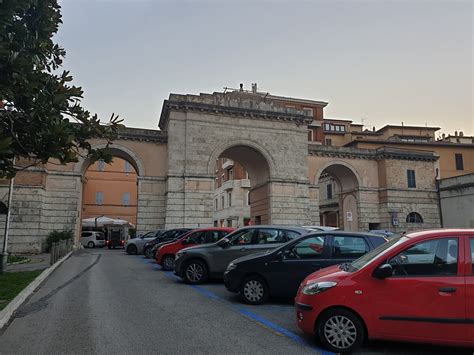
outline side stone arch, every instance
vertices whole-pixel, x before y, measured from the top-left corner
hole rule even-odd
[[[101,144],[93,145],[93,149],[102,149],[106,148],[112,155],[126,160],[134,167],[136,171],[139,176],[146,176],[146,173],[144,165],[138,155],[130,149],[122,145],[115,143],[108,146],[104,143]],[[87,158],[82,158],[74,165],[74,172],[80,173],[83,175],[91,164],[91,160]]]
[[[316,173],[313,181],[311,182],[315,185],[317,185],[320,177],[324,170],[331,167],[332,166],[336,166],[338,165],[343,166],[351,171],[353,175],[356,179],[358,187],[362,187],[363,186],[361,178],[359,174],[356,169],[350,164],[345,161],[341,160],[332,160],[330,161],[325,163]]]

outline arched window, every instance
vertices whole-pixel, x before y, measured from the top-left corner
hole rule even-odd
[[[411,212],[407,215],[406,222],[409,223],[423,223],[423,221],[422,217],[419,213],[415,212]]]

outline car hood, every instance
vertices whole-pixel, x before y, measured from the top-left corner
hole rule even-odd
[[[202,250],[211,249],[209,248],[214,248],[218,245],[215,243],[211,243],[213,244],[200,245],[183,248],[182,250],[184,250],[187,252],[199,252]]]
[[[232,263],[236,264],[245,262],[260,258],[267,256],[268,256],[275,250],[271,250],[267,251],[255,253],[238,258],[232,261]]]
[[[308,283],[318,281],[338,281],[342,278],[346,277],[350,273],[339,268],[339,265],[334,265],[329,267],[325,268],[308,275],[302,283],[302,285],[306,285]]]

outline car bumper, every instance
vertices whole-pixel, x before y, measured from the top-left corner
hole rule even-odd
[[[295,308],[296,322],[298,327],[304,332],[310,334],[314,334],[315,332],[316,321],[319,315],[323,309],[325,303],[322,298],[325,298],[326,295],[319,294],[317,295],[306,295],[299,292],[295,299]],[[321,302],[314,302],[316,301],[323,301]]]
[[[182,257],[178,259],[175,259],[174,268],[174,274],[182,278],[184,275],[184,257]]]
[[[224,274],[224,283],[227,290],[234,293],[238,293],[245,274],[237,269],[232,269],[234,270],[226,271]]]

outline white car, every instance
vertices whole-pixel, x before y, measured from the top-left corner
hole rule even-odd
[[[158,230],[150,232],[149,232],[144,235],[138,236],[136,238],[130,239],[127,242],[125,246],[125,250],[128,254],[133,255],[142,254],[143,252],[143,248],[146,242],[154,240],[162,231],[163,230]]]
[[[81,244],[85,247],[91,248],[98,247],[104,247],[105,245],[105,237],[103,233],[102,232],[92,231],[83,231],[81,234]]]
[[[310,231],[311,232],[319,232],[339,230],[339,228],[327,226],[305,226],[301,227],[304,228]]]

